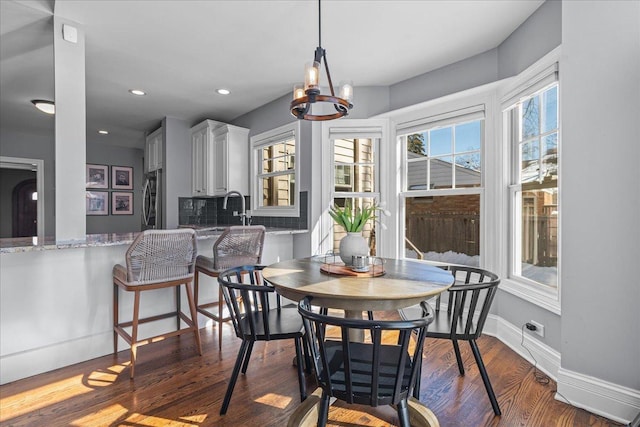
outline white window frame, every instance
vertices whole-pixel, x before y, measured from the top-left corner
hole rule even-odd
[[[300,122],[296,121],[262,133],[254,136],[250,137],[251,151],[251,216],[280,217],[299,217],[300,213],[300,178],[299,173],[300,163]],[[292,134],[295,141],[295,165],[293,174],[295,181],[295,187],[294,204],[290,206],[261,206],[262,192],[260,161],[261,151],[265,146],[277,143],[289,138]]]
[[[519,166],[514,163],[518,157],[514,151],[511,132],[513,128],[513,124],[509,122],[511,116],[508,111],[514,104],[548,87],[558,81],[558,97],[559,101],[558,124],[559,129],[558,138],[558,159],[559,163],[558,182],[559,193],[558,198],[559,212],[562,212],[561,202],[562,194],[561,188],[562,172],[561,134],[562,130],[561,113],[561,80],[558,74],[561,53],[558,47],[517,76],[504,83],[501,93],[501,104],[500,125],[503,137],[503,151],[509,154],[503,158],[504,170],[507,171],[504,185],[507,190],[507,199],[506,203],[509,213],[506,228],[507,238],[505,242],[508,248],[506,255],[507,261],[505,273],[501,283],[501,289],[531,303],[556,314],[561,315],[561,234],[558,235],[558,251],[557,284],[555,288],[513,274],[515,257],[519,255],[519,242],[516,233],[520,233],[521,212],[516,202],[517,193],[521,190],[521,184],[513,184],[512,169]],[[561,218],[561,213],[558,219],[558,230],[562,229]]]
[[[480,243],[479,254],[479,266],[483,265],[486,245],[484,241],[485,231],[484,219],[485,215],[485,159],[486,143],[492,128],[487,126],[487,105],[492,103],[490,99],[478,98],[471,95],[456,102],[446,102],[434,103],[433,107],[423,110],[419,118],[401,119],[396,128],[397,142],[399,147],[401,171],[400,182],[399,220],[400,222],[398,248],[399,257],[404,258],[405,250],[405,202],[407,198],[426,197],[439,197],[465,195],[478,195],[480,199],[480,216],[481,220],[479,234]],[[481,178],[479,187],[470,187],[414,190],[410,190],[406,181],[408,168],[407,149],[407,135],[441,127],[465,123],[480,119],[484,119],[481,129],[483,136],[480,149],[481,163]],[[454,180],[451,186],[455,186]]]

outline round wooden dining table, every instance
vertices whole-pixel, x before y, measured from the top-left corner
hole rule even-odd
[[[345,310],[347,317],[356,317],[364,311],[390,311],[414,305],[441,293],[450,287],[454,280],[450,272],[418,261],[381,258],[382,263],[372,265],[371,273],[360,273],[356,275],[342,275],[337,268],[334,274],[331,268],[327,268],[327,256],[317,256],[307,258],[284,261],[270,265],[263,270],[263,277],[274,286],[279,294],[293,301],[298,301],[307,296],[311,296],[313,305]],[[384,270],[383,274],[376,276],[377,272],[378,265]]]
[[[327,256],[318,256],[308,258],[288,260],[270,265],[263,270],[263,277],[274,286],[277,292],[284,297],[297,302],[307,296],[312,297],[312,305],[345,310],[345,317],[362,318],[362,311],[390,311],[412,306],[439,294],[453,285],[454,279],[450,272],[418,261],[380,258],[381,264],[373,264],[369,273],[360,273],[356,275],[346,274],[344,268],[331,268],[332,264],[327,262]],[[317,419],[317,404],[320,399],[321,391],[318,387],[294,412],[289,419],[288,427],[314,426]],[[435,427],[439,425],[436,417],[431,411],[414,398],[410,398],[408,404],[412,426]],[[361,339],[357,337],[351,339]]]

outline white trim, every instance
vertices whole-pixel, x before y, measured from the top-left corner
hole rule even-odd
[[[608,382],[594,377],[565,369],[561,367],[558,372],[558,391],[556,399],[605,417],[612,420],[626,424],[631,422],[640,411],[640,391]]]
[[[5,168],[31,170],[35,167],[36,177],[37,205],[37,237],[40,242],[44,242],[45,234],[45,200],[44,177],[44,160],[40,159],[23,158],[0,156],[0,167]]]
[[[531,355],[536,359],[538,369],[557,382],[557,391],[555,399],[621,423],[629,423],[640,411],[640,391],[583,374],[571,371],[561,367],[561,354],[557,351],[527,333],[524,334],[524,343],[531,353],[522,347],[522,329],[510,323],[498,316],[490,314],[485,325],[484,331],[486,335],[494,336],[530,363],[534,364]]]
[[[496,337],[502,342],[526,360],[533,365],[537,362],[536,367],[551,378],[556,380],[561,362],[561,354],[554,349],[533,337],[527,333],[524,334],[524,344],[527,349],[523,347],[521,343],[523,338],[522,329],[493,314],[488,315],[483,332],[488,335]],[[503,287],[501,283],[500,289]],[[530,350],[531,354],[526,350]],[[531,357],[535,358],[535,362]]]
[[[251,150],[250,155],[250,174],[251,180],[250,187],[252,216],[261,216],[270,217],[274,216],[283,217],[299,217],[300,213],[300,192],[301,194],[299,170],[301,162],[300,143],[300,122],[296,121],[271,130],[255,135],[250,138],[250,146]],[[275,143],[289,138],[293,136],[295,143],[295,165],[294,174],[295,185],[294,204],[291,206],[261,206],[259,202],[262,196],[260,193],[261,184],[257,181],[259,176],[265,176],[258,173],[260,169],[259,163],[259,151],[263,146]],[[271,175],[290,175],[287,173],[282,173],[278,172]]]
[[[513,279],[507,277],[502,279],[501,283],[500,290],[507,292],[521,299],[529,302],[554,314],[561,315],[561,306],[559,298],[561,292],[554,290],[547,290],[545,286],[539,285],[531,286]]]
[[[397,134],[402,135],[406,135],[425,131],[437,127],[441,127],[464,123],[465,122],[485,119],[486,115],[486,106],[482,104],[460,108],[455,110],[447,111],[435,115],[398,123],[396,130]]]

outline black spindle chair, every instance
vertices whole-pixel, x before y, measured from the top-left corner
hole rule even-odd
[[[302,320],[295,307],[282,307],[280,297],[272,286],[263,280],[261,271],[265,266],[242,266],[229,269],[219,274],[218,281],[222,289],[224,299],[227,305],[236,334],[242,341],[224,399],[220,414],[224,415],[227,411],[239,372],[246,373],[253,346],[256,341],[263,341],[293,339],[295,343],[299,386],[301,401],[306,399],[305,380],[303,370],[302,355],[304,330]],[[272,308],[269,299],[269,295],[275,295],[276,308]]]
[[[425,335],[429,338],[450,339],[452,342],[460,375],[464,376],[465,372],[459,348],[458,341],[468,341],[477,365],[493,409],[495,415],[502,415],[476,341],[481,335],[492,303],[500,282],[499,277],[493,273],[476,267],[450,265],[448,269],[454,276],[456,281],[446,294],[448,298],[446,311],[440,311],[440,296],[437,300],[433,323]],[[415,396],[418,397],[419,391],[419,385],[416,390]]]
[[[431,310],[427,303],[421,304],[426,315],[416,320],[387,321],[334,317],[315,312],[311,306],[311,298],[307,297],[299,302],[298,309],[303,318],[306,339],[312,358],[317,382],[322,391],[322,395],[318,411],[318,427],[326,426],[330,399],[334,397],[348,403],[367,405],[374,407],[384,405],[397,405],[398,416],[402,427],[410,427],[408,399],[416,382],[421,363],[423,342],[427,327],[432,320]],[[370,331],[371,337],[370,342],[358,342],[350,340],[350,330]],[[415,345],[410,351],[409,346],[413,331],[417,331]],[[383,333],[396,332],[398,337],[389,336],[383,341]],[[338,338],[332,338],[331,326],[337,328]]]

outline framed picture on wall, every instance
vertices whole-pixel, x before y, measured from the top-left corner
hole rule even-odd
[[[112,192],[112,201],[111,203],[112,215],[133,215],[133,193],[129,192]]]
[[[112,189],[123,190],[133,190],[133,168],[131,167],[111,166],[112,180]]]
[[[109,179],[108,175],[109,167],[106,165],[86,164],[86,189],[107,189],[109,185],[108,179]]]
[[[108,215],[109,202],[108,197],[109,192],[97,191],[86,191],[86,215]]]

